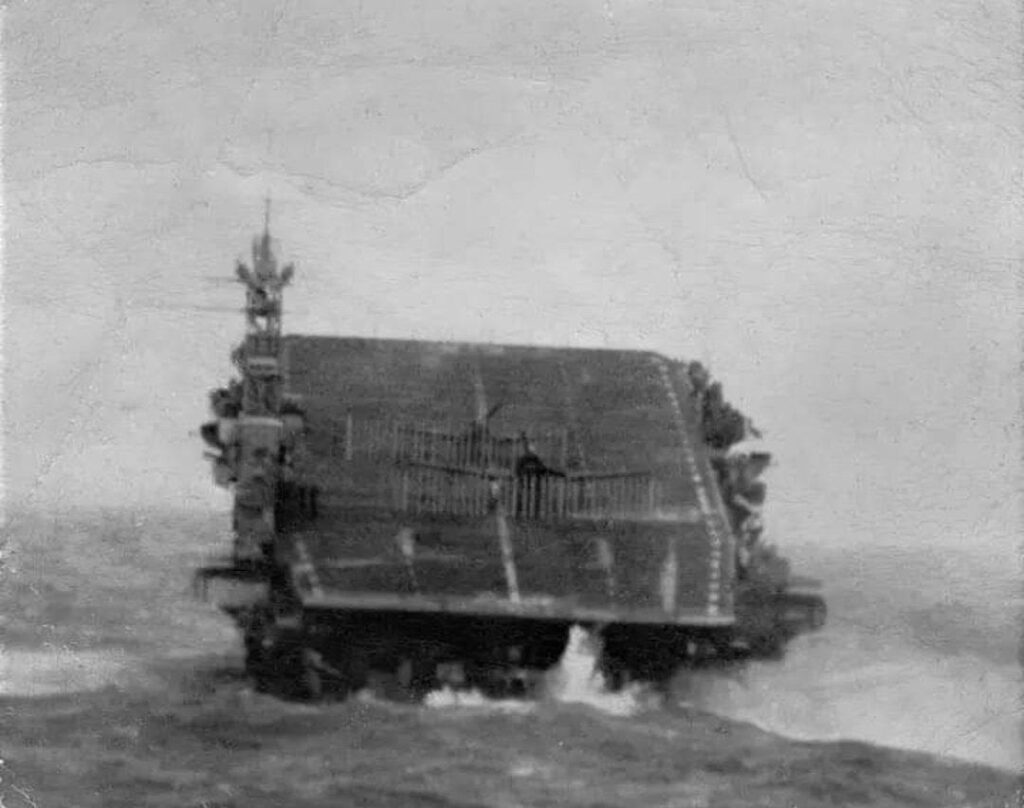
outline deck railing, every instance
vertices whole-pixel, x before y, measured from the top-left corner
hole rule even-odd
[[[494,513],[499,507],[510,517],[526,519],[588,518],[676,518],[678,508],[667,501],[661,482],[649,471],[583,472],[568,469],[572,435],[565,429],[531,433],[529,437],[535,452],[549,468],[548,472],[516,475],[516,464],[524,449],[520,439],[492,435],[470,425],[447,427],[417,423],[393,423],[348,417],[337,445],[343,458],[354,463],[350,471],[368,484],[362,485],[352,478],[350,495],[374,500],[383,493],[393,508],[404,512],[478,516]],[[368,461],[376,472],[360,466]]]
[[[355,418],[350,415],[346,419],[340,438],[344,457],[349,460],[364,459],[376,461],[433,463],[438,465],[472,468],[495,466],[512,469],[521,450],[520,439],[489,434],[471,424],[447,425],[441,428],[435,424],[411,422],[392,422]],[[538,454],[551,464],[564,468],[569,462],[571,437],[567,429],[532,431],[529,437]]]
[[[523,475],[475,472],[411,464],[397,466],[391,478],[395,509],[407,512],[480,516],[495,512],[500,507],[510,517],[529,519],[579,518],[634,518],[655,516],[660,511],[662,503],[661,485],[647,472],[613,474],[559,476],[551,475]]]

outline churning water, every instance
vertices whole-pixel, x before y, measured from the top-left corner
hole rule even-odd
[[[781,663],[753,663],[735,672],[687,672],[679,676],[669,700],[639,685],[612,694],[597,669],[600,640],[575,627],[559,664],[546,675],[540,693],[530,702],[488,699],[478,693],[443,689],[427,695],[424,710],[490,711],[514,714],[558,710],[571,705],[641,722],[647,713],[687,705],[799,739],[853,739],[959,757],[1017,770],[1023,758],[1020,731],[1022,676],[1016,660],[1016,621],[1006,618],[1006,605],[987,611],[963,599],[977,577],[967,574],[961,590],[946,580],[942,597],[960,596],[942,607],[941,597],[915,592],[905,604],[878,595],[896,589],[865,567],[856,583],[857,598],[840,590],[830,594],[830,623],[823,632],[797,640]],[[144,689],[160,681],[152,665],[176,658],[180,665],[238,651],[234,629],[213,607],[190,600],[187,575],[201,555],[191,533],[170,520],[138,525],[29,522],[30,541],[23,542],[11,582],[0,595],[0,695],[40,697],[109,688]]]

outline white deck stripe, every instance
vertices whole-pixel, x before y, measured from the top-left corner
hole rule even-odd
[[[673,410],[673,414],[683,447],[684,464],[695,487],[699,506],[711,540],[711,552],[709,561],[708,600],[707,610],[710,615],[717,615],[719,611],[720,592],[719,587],[722,574],[722,548],[723,542],[717,513],[708,494],[705,482],[700,473],[687,425],[668,367],[661,358],[654,358]]]
[[[496,517],[498,532],[509,595],[510,600],[514,603],[520,603],[520,596],[511,538],[506,518],[500,506]]]

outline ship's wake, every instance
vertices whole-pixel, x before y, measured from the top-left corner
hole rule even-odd
[[[936,658],[875,638],[849,636],[849,632],[836,631],[795,642],[787,659],[779,663],[754,662],[731,670],[684,670],[678,675],[668,696],[638,682],[613,693],[599,670],[600,636],[574,626],[559,664],[545,675],[541,688],[530,701],[488,698],[478,691],[443,688],[427,695],[426,708],[464,713],[528,713],[564,705],[579,705],[613,717],[637,718],[682,709],[692,709],[743,722],[801,741],[855,740],[940,754],[1015,769],[1022,758],[1020,728],[1020,675],[966,655]],[[963,686],[967,680],[981,684],[973,696]]]
[[[744,721],[771,732],[799,741],[828,741],[851,740],[917,750],[1016,769],[1024,759],[1021,731],[1021,673],[1009,665],[997,665],[968,654],[939,656],[886,638],[859,637],[851,630],[837,630],[794,642],[786,659],[779,663],[753,662],[732,676],[714,672],[689,672],[679,677],[675,689],[697,708],[731,720]]]

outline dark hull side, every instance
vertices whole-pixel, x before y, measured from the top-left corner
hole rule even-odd
[[[377,598],[345,593],[337,599],[299,598],[279,571],[252,577],[244,591],[216,598],[237,622],[244,638],[247,670],[259,687],[279,695],[312,698],[330,694],[343,697],[381,679],[414,699],[442,685],[474,688],[493,695],[528,694],[564,656],[574,626],[584,628],[600,642],[599,665],[607,685],[615,690],[634,680],[666,687],[680,667],[732,664],[750,658],[780,659],[787,641],[797,634],[819,628],[824,617],[824,603],[816,594],[792,597],[773,588],[750,584],[740,587],[738,620],[681,620],[671,624],[655,611],[645,623],[639,611],[612,613],[600,609],[547,607],[463,598],[434,602],[418,596]]]

